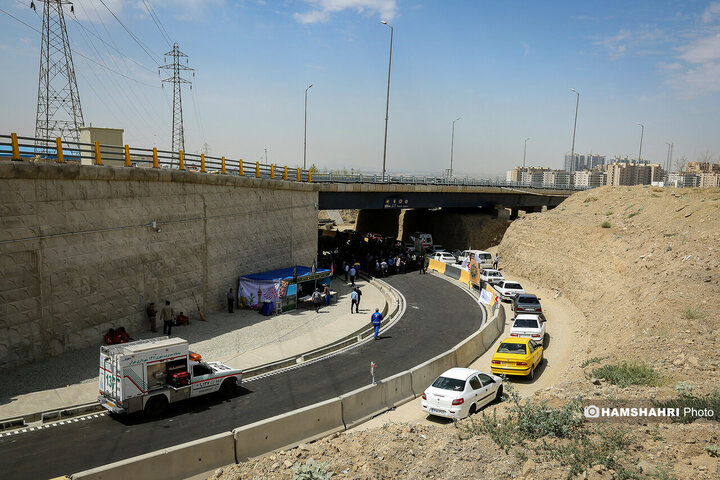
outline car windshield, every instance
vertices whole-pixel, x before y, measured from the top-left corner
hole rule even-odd
[[[519,328],[539,328],[537,322],[537,320],[531,319],[516,319],[514,325],[514,327]]]
[[[496,353],[517,354],[526,354],[526,344],[510,343],[501,343]]]
[[[501,273],[496,271],[492,271],[487,275],[492,276],[497,276],[495,277],[501,276]]]
[[[505,288],[510,289],[522,289],[521,285],[518,283],[505,283]]]
[[[539,305],[539,302],[536,297],[532,296],[521,296],[519,297],[518,298],[518,303]]]
[[[491,255],[489,254],[479,254],[479,258],[482,260],[491,260]]]
[[[464,380],[454,379],[440,376],[436,379],[432,386],[436,388],[447,390],[457,391],[459,392],[464,390],[465,382]]]

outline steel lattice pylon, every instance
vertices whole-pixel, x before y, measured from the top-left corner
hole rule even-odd
[[[57,137],[79,141],[79,129],[84,123],[74,68],[63,12],[63,5],[72,3],[65,0],[41,0],[43,4],[43,23],[35,137],[39,139],[53,139]],[[38,140],[35,147],[47,147],[47,141]]]
[[[188,71],[193,71],[193,69],[180,64],[181,58],[187,58],[187,55],[179,51],[178,43],[174,43],[172,51],[166,53],[165,56],[171,56],[173,60],[172,64],[167,64],[160,67],[160,68],[172,71],[172,77],[167,78],[162,80],[162,82],[173,82],[173,115],[172,138],[172,150],[174,154],[184,149],[184,136],[182,106],[181,91],[181,86],[183,83],[190,84],[191,82],[182,78],[179,73],[183,70]]]

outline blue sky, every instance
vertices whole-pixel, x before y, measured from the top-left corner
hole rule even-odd
[[[608,1],[604,2],[337,0],[103,0],[148,49],[147,55],[98,0],[76,0],[74,16],[65,10],[86,124],[125,129],[126,144],[170,148],[172,89],[161,89],[157,68],[170,47],[149,15],[145,2],[151,4],[169,36],[189,57],[189,66],[195,69],[193,91],[183,90],[186,151],[198,153],[206,142],[212,154],[253,161],[264,160],[266,146],[270,163],[294,166],[302,163],[304,92],[309,83],[307,156],[319,168],[381,170],[390,29],[378,21],[385,18],[394,28],[387,162],[389,172],[438,173],[449,166],[452,122],[456,117],[454,168],[456,175],[504,176],[505,171],[522,162],[524,140],[527,136],[527,164],[559,168],[571,147],[576,88],[581,93],[575,152],[638,156],[641,129],[636,123],[645,124],[642,158],[664,163],[669,142],[674,142],[674,156],[694,160],[709,150],[717,162],[720,149],[720,1]],[[0,59],[6,67],[0,81],[0,132],[34,135],[40,34],[0,11]],[[39,30],[43,19],[29,8],[29,1],[2,0],[1,9]]]

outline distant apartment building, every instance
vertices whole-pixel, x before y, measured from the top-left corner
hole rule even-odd
[[[660,164],[640,163],[631,163],[619,162],[610,164],[606,166],[606,184],[610,186],[627,185],[649,185],[653,182],[663,181],[665,173]]]
[[[594,171],[585,170],[573,172],[573,185],[577,187],[596,188],[605,185],[606,179],[606,172],[602,171]]]
[[[701,174],[704,173],[720,173],[720,163],[716,164],[708,162],[688,162],[683,170],[687,173]]]
[[[543,172],[542,179],[542,184],[544,187],[567,188],[572,186],[572,175],[566,171],[562,170],[552,170]]]
[[[551,170],[546,167],[518,167],[506,172],[506,181],[511,182],[529,185],[533,184],[542,185],[542,176],[544,172]]]
[[[702,188],[720,187],[720,169],[718,169],[718,172],[708,173],[702,173],[696,174],[699,178],[698,186]]]
[[[673,172],[668,175],[668,180],[667,185],[682,188],[692,188],[700,186],[700,177],[698,174],[681,172]]]
[[[598,167],[604,166],[606,157],[595,154],[576,154],[573,156],[569,155],[565,155],[564,166],[564,170],[568,172],[573,172],[585,170],[592,170]]]

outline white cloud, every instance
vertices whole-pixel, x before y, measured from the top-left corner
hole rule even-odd
[[[720,63],[716,62],[709,62],[673,75],[670,79],[670,83],[681,91],[681,96],[687,98],[695,97],[712,93],[720,92],[720,82],[717,81],[720,76]]]
[[[663,70],[670,71],[674,71],[679,70],[683,68],[683,64],[679,63],[681,62],[676,62],[668,63],[661,62],[657,64],[657,67]]]
[[[720,58],[720,34],[699,38],[686,46],[680,48],[683,52],[678,58],[690,63],[703,63]]]
[[[300,23],[305,24],[326,22],[330,20],[331,14],[340,12],[348,9],[353,10],[360,14],[374,15],[384,20],[390,21],[395,17],[397,9],[396,0],[304,0],[313,7],[309,12],[293,14],[293,18]]]
[[[667,37],[663,31],[657,28],[652,28],[647,26],[643,26],[637,30],[622,29],[616,34],[596,41],[595,44],[606,48],[609,56],[613,60],[617,59],[629,53],[636,48],[652,46],[667,40]],[[656,52],[645,48],[634,53],[641,55],[651,54]]]
[[[712,22],[715,18],[720,17],[720,2],[712,2],[701,15],[701,21],[706,24]]]

